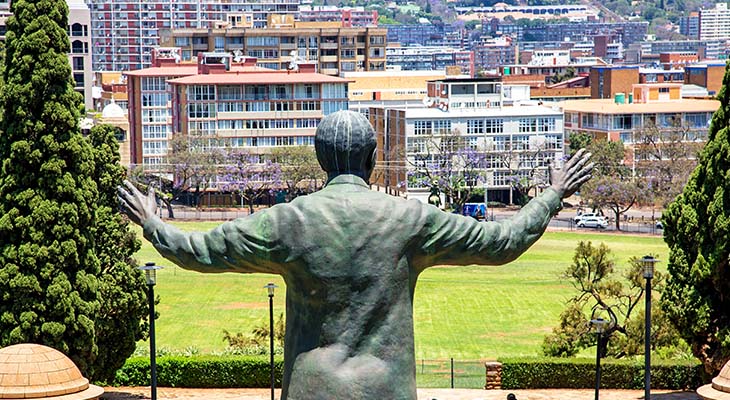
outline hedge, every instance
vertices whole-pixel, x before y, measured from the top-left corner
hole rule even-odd
[[[584,358],[507,358],[502,360],[502,389],[563,388],[595,388],[595,360]],[[652,360],[651,373],[651,388],[673,390],[694,389],[709,381],[700,362],[692,360]],[[616,389],[642,389],[644,384],[644,360],[603,360],[601,362],[601,387]]]
[[[263,388],[270,387],[270,379],[269,360],[268,356],[165,356],[157,358],[157,380],[159,386],[168,387],[211,388]],[[129,359],[117,373],[113,385],[118,386],[148,386],[150,382],[150,365],[149,358],[137,357]],[[277,387],[281,386],[283,363],[282,359],[275,359],[275,383]]]
[[[158,385],[164,387],[217,388],[270,388],[269,356],[165,356],[157,358]],[[573,388],[595,388],[595,360],[584,358],[507,358],[502,360],[502,389]],[[674,390],[694,389],[709,381],[710,377],[706,376],[701,364],[697,361],[658,360],[652,362],[652,388]],[[643,360],[604,360],[602,362],[601,387],[616,389],[643,389],[644,369]],[[150,369],[149,358],[138,357],[129,359],[117,373],[113,386],[148,386],[150,382]],[[276,387],[281,385],[283,362],[279,357],[275,362]]]

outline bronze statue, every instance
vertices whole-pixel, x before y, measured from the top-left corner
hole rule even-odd
[[[433,265],[503,264],[515,259],[540,237],[552,216],[560,210],[563,198],[573,193],[589,178],[593,165],[588,163],[590,153],[580,152],[566,163],[562,171],[552,171],[552,186],[530,202],[508,222],[479,222],[471,218],[445,212],[415,200],[406,200],[370,190],[367,182],[375,165],[376,138],[373,129],[365,117],[355,112],[341,111],[325,117],[316,131],[315,146],[319,163],[328,174],[328,182],[322,190],[221,225],[207,233],[185,233],[156,217],[156,203],[153,191],[144,195],[127,181],[127,189],[119,188],[122,205],[129,217],[144,228],[144,235],[163,256],[183,268],[204,272],[272,273],[281,275],[286,283],[286,326],[282,399],[298,400],[321,399],[416,399],[412,303],[417,279],[421,272]]]

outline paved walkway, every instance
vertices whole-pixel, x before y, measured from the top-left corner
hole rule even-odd
[[[594,400],[594,391],[590,389],[574,390],[553,389],[533,390],[494,390],[490,391],[473,389],[418,389],[418,400],[505,400],[508,393],[515,393],[517,400]],[[237,399],[242,400],[270,400],[270,391],[266,389],[200,389],[158,388],[158,399],[197,400]],[[102,399],[111,400],[130,400],[149,399],[149,388],[137,387],[107,387]],[[600,392],[600,400],[624,400],[643,399],[644,390],[609,390],[605,389]],[[694,392],[681,392],[653,391],[651,398],[655,400],[700,400]],[[274,396],[279,400],[279,389]],[[336,400],[348,400],[346,399],[332,399]]]

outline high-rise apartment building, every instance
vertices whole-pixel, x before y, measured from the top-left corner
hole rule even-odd
[[[87,0],[91,9],[94,70],[115,71],[127,71],[149,67],[151,63],[151,49],[160,44],[159,30],[164,28],[169,29],[211,29],[218,26],[241,25],[262,28],[266,26],[268,15],[274,13],[294,16],[299,10],[299,0],[175,0]]]
[[[385,43],[386,39],[386,30],[382,28],[368,27],[343,28],[339,22],[310,23],[279,20],[278,27],[262,29],[256,28],[198,29],[175,29],[163,33],[162,45],[182,48],[182,61],[192,60],[200,52],[226,51],[236,53],[242,58],[256,58],[259,66],[276,70],[286,70],[292,61],[292,51],[296,56],[296,62],[315,63],[319,73],[336,76],[343,72],[360,71],[385,71],[386,59]],[[331,28],[324,24],[333,24]]]
[[[686,36],[690,39],[699,39],[699,12],[692,12],[687,16],[680,17],[679,24],[679,33]]]
[[[363,7],[348,7],[342,8],[334,6],[321,6],[301,5],[299,12],[299,21],[308,22],[340,22],[343,27],[358,27],[377,26],[378,18],[378,12],[375,10],[367,10]]]
[[[700,9],[699,14],[699,40],[709,40],[726,39],[730,38],[730,10],[725,2],[716,3],[714,8],[708,9]]]

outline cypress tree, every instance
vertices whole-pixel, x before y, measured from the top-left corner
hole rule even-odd
[[[7,21],[6,48],[0,104],[2,115],[0,126],[0,252],[0,345],[27,342],[44,344],[68,354],[83,372],[89,371],[98,354],[95,338],[94,319],[99,310],[98,282],[99,262],[94,252],[95,203],[97,199],[97,185],[93,180],[94,162],[90,144],[80,133],[79,124],[81,96],[74,91],[67,54],[70,46],[67,34],[68,8],[64,0],[15,0],[10,3],[12,15]]]
[[[662,306],[692,349],[694,354],[702,361],[708,373],[716,374],[730,357],[730,267],[728,263],[730,255],[730,171],[730,140],[728,122],[730,115],[730,94],[727,89],[730,84],[730,71],[726,65],[723,86],[718,96],[721,104],[713,116],[706,145],[700,155],[698,164],[683,191],[668,208],[663,215],[665,240],[670,250],[668,263],[669,279],[662,297]]]
[[[133,255],[140,247],[140,242],[129,228],[129,221],[118,212],[117,186],[121,185],[126,173],[120,162],[117,140],[115,134],[117,128],[107,125],[93,127],[89,137],[93,150],[95,165],[94,180],[98,186],[99,195],[96,212],[97,218],[94,234],[96,242],[95,253],[99,260],[101,269],[99,277],[100,308],[95,320],[96,343],[100,351],[90,375],[94,380],[110,382],[114,377],[115,372],[134,351],[136,347],[136,342],[146,336],[147,328],[145,323],[148,313],[145,280],[141,271],[137,270]]]

